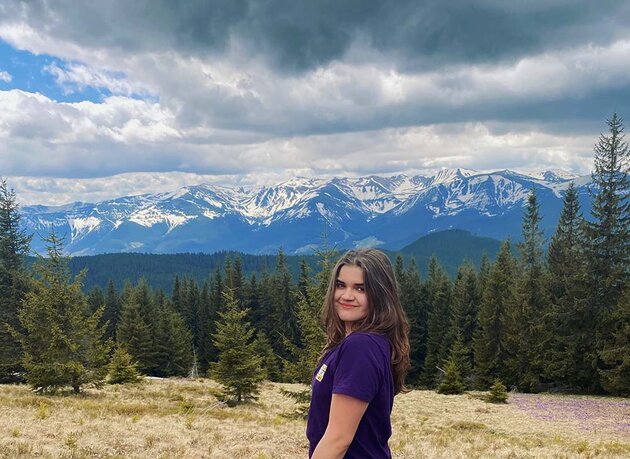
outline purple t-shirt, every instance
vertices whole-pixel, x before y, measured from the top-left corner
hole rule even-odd
[[[394,386],[391,368],[391,355],[389,339],[385,336],[371,333],[355,332],[347,336],[339,345],[328,352],[316,370],[312,382],[312,397],[307,420],[307,436],[310,443],[309,457],[311,457],[316,446],[324,434],[328,423],[332,393],[347,395],[368,402],[368,407],[359,424],[353,440],[344,458],[376,459],[391,458],[388,440],[391,435],[391,424],[390,417],[393,405],[394,393]]]

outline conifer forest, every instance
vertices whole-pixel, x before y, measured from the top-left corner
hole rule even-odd
[[[79,393],[84,386],[106,383],[113,373],[123,378],[138,374],[164,377],[197,375],[210,377],[227,387],[226,395],[238,402],[255,397],[261,380],[308,383],[326,338],[318,318],[332,268],[339,254],[323,246],[317,254],[317,269],[303,260],[297,281],[293,280],[282,251],[275,258],[275,265],[246,277],[241,256],[233,255],[202,282],[184,275],[173,277],[169,294],[143,280],[117,288],[111,279],[106,288],[81,289],[85,274],[71,275],[60,236],[48,235],[48,254],[27,267],[30,238],[21,228],[18,203],[6,179],[0,182],[0,379],[4,382],[24,381],[40,392],[68,388]],[[459,389],[487,389],[499,379],[507,388],[523,392],[557,391],[630,395],[630,154],[620,118],[614,114],[595,145],[591,217],[585,220],[573,185],[564,193],[563,208],[554,235],[546,242],[538,226],[541,219],[536,193],[531,192],[523,212],[521,242],[504,241],[494,261],[485,256],[478,268],[464,261],[454,277],[448,275],[438,259],[432,258],[422,277],[416,262],[393,259],[401,298],[409,320],[412,365],[406,381],[408,387],[435,388],[449,381]]]

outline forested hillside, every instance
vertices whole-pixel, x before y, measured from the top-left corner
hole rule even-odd
[[[105,288],[111,279],[116,289],[121,289],[126,281],[136,284],[142,277],[154,288],[160,288],[170,295],[175,275],[193,279],[199,284],[203,284],[217,268],[223,268],[227,259],[240,258],[243,272],[246,277],[272,270],[277,262],[277,255],[254,255],[235,252],[223,251],[212,254],[192,253],[159,255],[155,254],[122,253],[72,257],[69,261],[69,266],[73,275],[78,275],[83,269],[87,270],[83,282],[84,291],[88,291],[95,287]],[[406,263],[414,259],[422,275],[426,275],[431,257],[435,255],[451,278],[456,276],[459,265],[467,258],[478,269],[484,252],[492,261],[499,251],[500,241],[489,238],[479,238],[464,230],[447,230],[425,236],[397,252],[385,251],[393,262],[399,254]],[[303,258],[312,271],[317,271],[317,257],[312,255],[304,256],[285,256],[287,267],[294,282],[298,279],[301,261]],[[35,261],[36,257],[28,257],[26,263],[30,267]]]

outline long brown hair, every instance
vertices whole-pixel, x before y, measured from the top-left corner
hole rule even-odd
[[[387,336],[391,344],[391,361],[394,384],[396,394],[404,390],[404,378],[410,366],[409,326],[406,315],[400,303],[397,284],[391,262],[383,252],[375,249],[357,249],[346,252],[339,260],[333,269],[322,310],[322,320],[326,329],[327,342],[324,349],[324,353],[336,346],[346,337],[345,325],[336,312],[334,302],[334,294],[339,273],[341,267],[346,265],[359,267],[363,270],[364,285],[368,301],[368,313],[366,317],[355,324],[352,331],[371,332]]]

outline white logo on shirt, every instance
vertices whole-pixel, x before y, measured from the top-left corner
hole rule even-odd
[[[319,370],[315,378],[318,382],[320,382],[322,381],[327,368],[327,364],[323,364]]]

